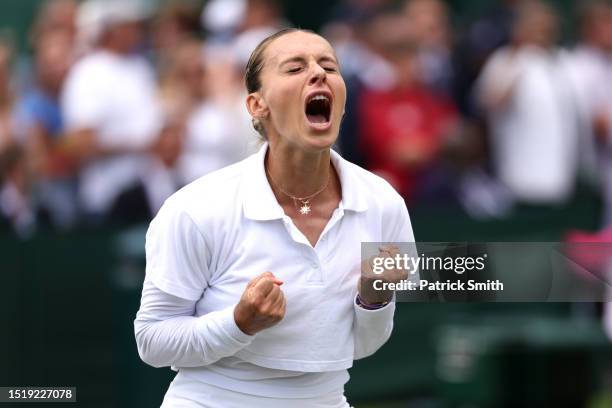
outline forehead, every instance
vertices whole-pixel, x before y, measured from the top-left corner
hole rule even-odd
[[[265,58],[267,63],[274,64],[280,63],[287,59],[300,56],[307,57],[313,56],[318,57],[325,55],[335,57],[335,53],[329,42],[320,36],[312,33],[302,32],[293,32],[280,37],[271,42],[265,51]]]

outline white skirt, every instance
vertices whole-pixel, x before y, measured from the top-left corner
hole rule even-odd
[[[171,383],[160,408],[288,408],[351,408],[347,402],[343,388],[321,396],[310,398],[274,398],[246,394],[221,388],[182,376],[180,372]]]

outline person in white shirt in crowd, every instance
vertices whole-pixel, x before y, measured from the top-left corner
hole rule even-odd
[[[305,31],[287,28],[267,38],[253,52],[246,69],[247,107],[254,125],[265,140],[259,152],[238,163],[198,179],[170,197],[150,225],[146,240],[147,266],[140,307],[134,323],[138,351],[143,361],[155,367],[169,366],[178,371],[165,396],[162,407],[349,407],[343,392],[353,360],[372,355],[391,335],[395,305],[392,291],[372,292],[367,273],[361,276],[361,242],[414,242],[412,228],[404,200],[382,179],[344,160],[330,148],[337,139],[346,99],[346,89],[333,48],[321,36]],[[380,275],[382,281],[396,281],[407,276],[393,269]]]
[[[604,224],[609,225],[612,221],[612,162],[611,158],[612,140],[612,87],[608,84],[612,83],[612,7],[608,1],[594,0],[581,3],[579,27],[580,39],[572,54],[571,80],[576,96],[574,100],[578,109],[581,170],[592,181],[601,183],[605,201]]]
[[[91,13],[97,27],[88,26],[89,33],[95,40],[94,47],[73,66],[67,77],[62,96],[62,106],[69,143],[82,166],[80,175],[79,198],[84,213],[94,222],[114,218],[134,220],[147,217],[146,205],[143,200],[144,194],[130,192],[139,190],[139,175],[146,155],[158,136],[163,118],[159,106],[154,72],[145,59],[136,53],[142,34],[142,21],[146,16],[146,11],[135,3],[116,0],[108,1],[91,0],[80,6]]]
[[[247,61],[240,58],[242,49],[233,48],[229,50],[215,47],[206,47],[200,50],[204,73],[202,77],[204,94],[199,105],[195,107],[187,119],[185,145],[177,166],[183,182],[187,184],[206,174],[240,161],[256,151],[256,133],[251,125],[249,114],[244,108],[244,99],[246,95],[241,80],[241,74]]]
[[[612,223],[612,88],[612,19],[612,4],[603,0],[593,0],[581,3],[579,16],[580,40],[572,53],[572,65],[571,78],[575,91],[579,116],[580,150],[583,171],[592,181],[599,182],[602,188],[604,201],[603,228],[609,227]],[[612,340],[612,302],[606,302],[604,306],[603,323],[608,337]]]
[[[511,44],[496,51],[487,62],[476,85],[478,99],[486,111],[490,128],[493,165],[499,178],[519,202],[538,205],[561,205],[569,199],[573,192],[577,170],[577,153],[576,110],[572,88],[569,79],[569,59],[566,53],[555,45],[558,28],[557,16],[551,6],[538,2],[527,2],[518,8],[512,34]]]
[[[283,17],[282,2],[278,0],[213,0],[206,2],[201,16],[202,24],[211,33],[207,39],[209,43],[216,45],[225,45],[237,42],[241,48],[252,50],[261,41],[268,36],[282,28],[291,26]]]

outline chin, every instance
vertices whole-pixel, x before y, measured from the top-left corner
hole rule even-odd
[[[303,118],[302,134],[307,136],[310,143],[329,148],[335,143],[338,137],[340,128],[340,118],[334,118],[336,117],[329,114],[325,120],[312,121],[310,117],[307,116]]]
[[[331,148],[337,140],[338,136],[338,127],[333,126],[328,129],[324,130],[317,129],[307,128],[305,132],[303,133],[306,144],[309,147],[316,150],[323,150]]]

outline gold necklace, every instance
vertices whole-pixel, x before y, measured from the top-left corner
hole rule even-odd
[[[266,172],[272,183],[275,187],[285,195],[292,199],[295,207],[299,210],[300,214],[304,215],[308,215],[311,211],[311,207],[310,202],[313,198],[322,192],[328,187],[331,177],[331,171],[328,177],[327,182],[321,189],[314,193],[308,196],[304,197],[298,197],[294,196],[283,190],[280,186],[272,177],[266,168]],[[298,206],[298,202],[301,204]]]

